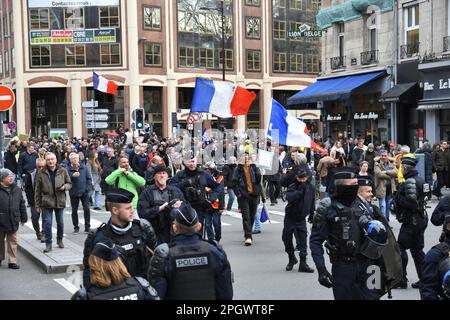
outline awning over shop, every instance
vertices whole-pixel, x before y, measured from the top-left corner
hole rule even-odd
[[[423,99],[425,100],[419,100],[418,102],[418,106],[417,110],[425,111],[430,110],[435,110],[450,109],[450,101],[449,99],[443,100],[427,100]]]
[[[381,96],[379,100],[381,102],[387,103],[390,102],[413,102],[417,95],[417,82],[399,84],[390,89]]]
[[[350,98],[353,90],[385,74],[385,71],[379,71],[370,73],[347,76],[327,79],[319,80],[305,89],[297,93],[288,99],[287,105],[293,105],[311,103],[319,101],[327,101],[342,100]]]

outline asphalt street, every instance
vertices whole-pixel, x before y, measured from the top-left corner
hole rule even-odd
[[[255,235],[253,245],[247,248],[243,244],[243,236],[242,221],[239,213],[235,213],[231,216],[224,215],[222,219],[223,225],[222,229],[223,234],[221,243],[227,253],[234,275],[234,299],[257,300],[333,300],[332,290],[319,286],[317,271],[313,274],[297,273],[298,263],[291,272],[284,271],[288,261],[281,238],[283,223],[285,203],[280,200],[277,206],[268,206],[270,214],[271,223],[267,222],[263,225],[262,233]],[[4,261],[0,269],[0,300],[68,300],[80,281],[81,272],[56,274],[47,274],[27,257],[19,252],[18,261],[21,267],[20,271],[7,269],[7,261]],[[408,289],[397,289],[392,292],[394,300],[420,300],[419,291],[411,288],[410,284],[418,280],[412,259],[409,254],[408,277],[410,281]],[[86,237],[86,233],[73,234],[73,228],[71,218],[71,208],[67,206],[64,217],[66,238],[82,246]],[[425,252],[437,242],[442,229],[429,223],[425,236]],[[91,210],[91,227],[96,227],[109,219],[109,214],[105,211]],[[34,233],[30,223],[20,228],[19,233]],[[394,231],[397,236],[400,226],[393,216],[391,222]],[[430,203],[429,217],[437,204],[437,200],[433,199]],[[80,209],[80,230],[84,229],[82,222],[83,215]],[[315,268],[312,259],[308,256],[308,263]],[[326,258],[329,271],[331,271],[328,258]],[[54,250],[65,250],[57,248],[54,244]],[[387,300],[387,295],[382,298]]]

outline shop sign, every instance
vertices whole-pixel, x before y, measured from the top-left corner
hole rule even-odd
[[[289,31],[288,33],[288,37],[293,39],[300,38],[311,38],[322,37],[324,31],[320,30],[313,30],[311,26],[305,23],[306,24],[303,24],[298,27],[298,31]]]
[[[337,114],[333,115],[334,114],[329,114],[328,116],[327,114],[326,121],[341,121],[343,118],[341,114]]]
[[[31,44],[78,44],[101,43],[115,43],[117,40],[116,33],[116,29],[87,29],[83,30],[63,30],[41,31],[30,31],[30,40]]]
[[[379,116],[377,113],[373,112],[366,113],[360,112],[362,113],[355,113],[354,116],[354,120],[376,120],[380,117]]]
[[[28,8],[44,8],[67,7],[76,7],[97,6],[117,6],[120,4],[120,0],[61,0],[57,1],[53,0],[28,0]]]
[[[450,99],[450,86],[449,69],[442,68],[444,69],[431,72],[424,72],[424,81],[423,85],[424,91],[424,95],[423,100],[446,100]]]

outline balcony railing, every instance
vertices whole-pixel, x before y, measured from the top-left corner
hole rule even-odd
[[[450,52],[450,36],[447,36],[443,38],[443,52]]]
[[[332,70],[340,69],[345,67],[346,66],[345,64],[346,56],[341,56],[337,57],[334,57],[330,59],[331,67]]]
[[[361,54],[361,65],[366,65],[377,64],[378,62],[378,50],[371,50],[373,51],[369,51],[363,52]]]
[[[405,45],[400,46],[400,49],[401,59],[405,59],[414,57],[418,55],[419,51],[420,44],[421,43],[417,42],[416,43]]]

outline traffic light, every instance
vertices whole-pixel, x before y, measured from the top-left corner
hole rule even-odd
[[[136,125],[136,129],[139,130],[144,129],[144,124],[145,120],[144,113],[144,109],[140,108],[135,110],[136,114],[135,121]]]

